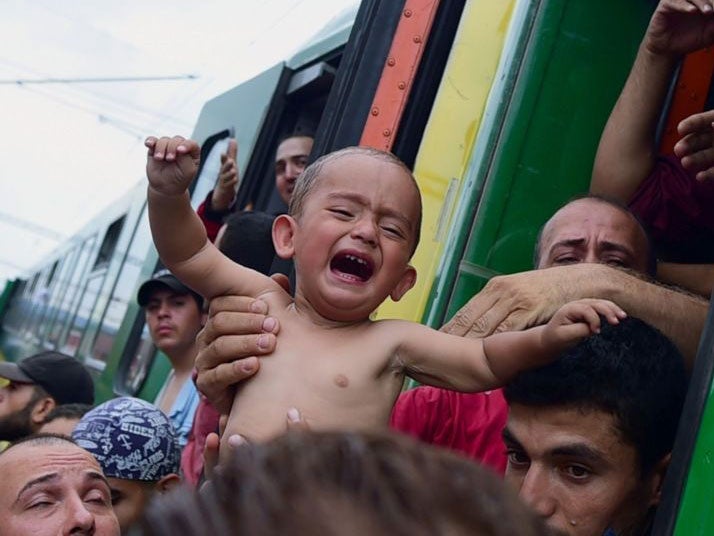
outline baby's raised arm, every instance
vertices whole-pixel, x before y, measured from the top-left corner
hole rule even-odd
[[[615,304],[606,300],[586,299],[568,303],[560,308],[547,324],[523,331],[498,333],[483,339],[469,339],[441,333],[418,325],[401,331],[406,336],[399,346],[396,357],[403,365],[407,374],[422,383],[464,391],[476,391],[487,390],[502,386],[523,370],[544,365],[559,357],[563,352],[588,336],[599,331],[600,325],[599,315],[603,315],[611,324],[616,324],[627,315]]]
[[[144,142],[148,149],[147,162],[148,191],[147,195],[150,225],[154,242],[163,263],[184,283],[207,298],[228,294],[237,294],[255,297],[277,285],[267,277],[233,262],[224,255],[209,241],[203,224],[190,205],[188,187],[198,169],[200,158],[200,147],[195,141],[178,136],[160,138],[150,137]]]

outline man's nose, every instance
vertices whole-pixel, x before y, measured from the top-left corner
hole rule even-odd
[[[551,486],[547,472],[542,469],[535,466],[531,465],[520,486],[519,495],[524,502],[534,511],[543,518],[549,518],[555,513],[556,507],[556,501],[552,494]]]
[[[587,251],[585,256],[582,260],[581,262],[588,263],[599,263],[601,262],[599,257],[596,251],[592,250],[588,250],[590,251]]]
[[[164,302],[163,302],[158,306],[157,316],[160,318],[166,317],[170,315],[170,311],[171,309],[168,303]]]
[[[94,515],[87,509],[86,505],[79,496],[69,499],[66,503],[66,510],[67,530],[62,534],[71,535],[75,535],[94,534],[95,524]]]

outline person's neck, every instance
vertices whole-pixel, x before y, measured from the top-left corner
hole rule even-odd
[[[176,349],[169,352],[164,351],[170,362],[175,376],[180,378],[192,374],[194,368],[194,364],[198,351],[197,346],[194,344],[184,349]]]
[[[316,309],[310,301],[304,295],[298,287],[295,294],[294,300],[292,305],[294,310],[298,316],[304,318],[312,324],[321,328],[330,329],[356,327],[371,323],[370,317],[345,320],[336,320],[327,316]]]

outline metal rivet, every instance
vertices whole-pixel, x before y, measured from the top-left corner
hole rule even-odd
[[[406,88],[406,83],[402,81],[398,83],[398,88],[402,90]]]
[[[416,36],[413,38],[413,42],[416,43],[421,43],[422,41],[421,37],[420,36]]]
[[[371,109],[371,113],[374,117],[375,116],[379,115],[379,108],[377,107],[375,107]]]
[[[389,59],[388,57],[387,64],[390,66],[394,66],[396,64],[396,60],[394,58],[390,57]]]
[[[407,17],[411,17],[412,13],[413,12],[409,9],[406,9],[404,12],[404,16]]]
[[[388,137],[391,135],[391,130],[389,129],[384,129],[383,132],[383,136]]]

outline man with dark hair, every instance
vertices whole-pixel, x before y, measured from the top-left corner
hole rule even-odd
[[[239,183],[238,170],[236,161],[237,155],[237,145],[235,140],[230,140],[226,153],[221,155],[221,165],[215,187],[197,209],[197,213],[203,222],[210,240],[214,242],[226,217],[235,210],[234,202]],[[312,149],[314,138],[308,133],[295,133],[282,138],[278,144],[275,157],[275,188],[284,204],[289,206],[296,179],[307,166],[308,158]]]
[[[0,389],[0,441],[14,441],[37,432],[47,416],[56,406],[69,403],[93,404],[94,398],[94,387],[92,378],[83,365],[73,357],[57,352],[44,352],[25,358],[17,363],[7,362],[0,363],[0,377],[7,381]]]
[[[39,429],[37,433],[48,433],[71,436],[73,429],[82,417],[85,414],[92,409],[92,405],[88,404],[64,404],[55,407],[52,411],[50,411]]]
[[[183,448],[187,440],[199,399],[192,377],[197,350],[196,337],[203,325],[205,318],[203,312],[203,298],[182,283],[166,269],[157,272],[139,288],[137,299],[139,305],[144,308],[146,322],[153,342],[169,359],[172,369],[154,403],[160,409],[171,419],[178,437],[179,445]]]
[[[344,432],[301,433],[290,432],[267,443],[241,447],[201,493],[173,493],[153,502],[148,508],[142,534],[156,536],[190,536],[207,533],[213,536],[250,535],[432,536],[437,535],[462,536],[545,536],[550,533],[542,522],[519,501],[511,489],[490,472],[453,453],[419,444],[408,438],[391,434]]]
[[[503,433],[508,455],[506,479],[518,488],[521,496],[552,528],[574,536],[598,536],[610,529],[616,534],[643,534],[659,501],[663,478],[669,462],[687,389],[687,377],[681,355],[671,341],[655,329],[635,318],[627,318],[617,326],[603,325],[601,331],[563,354],[560,359],[544,367],[524,372],[503,390],[509,406],[508,423]]]

